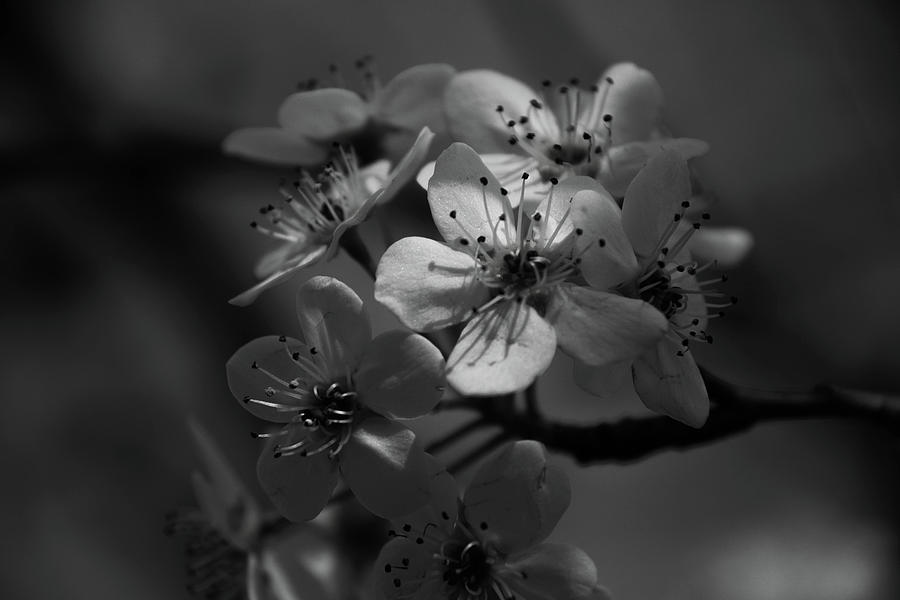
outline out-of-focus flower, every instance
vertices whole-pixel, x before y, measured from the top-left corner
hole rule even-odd
[[[375,73],[371,58],[356,62],[363,76],[364,89],[361,94],[343,88],[342,80],[333,68],[336,87],[306,90],[290,95],[278,110],[278,127],[255,127],[239,129],[229,135],[223,143],[224,152],[260,162],[285,166],[316,166],[326,160],[333,142],[350,145],[357,149],[364,164],[381,158],[400,156],[423,126],[438,132],[443,131],[442,96],[447,83],[455,70],[445,64],[423,64],[406,69],[383,87]]]
[[[329,277],[314,277],[299,287],[296,304],[302,339],[274,336],[261,337],[241,347],[227,363],[229,389],[248,411],[260,418],[283,426],[275,432],[255,434],[269,439],[257,463],[260,482],[282,514],[294,521],[310,520],[320,512],[332,494],[340,474],[363,506],[379,516],[392,517],[415,510],[427,500],[427,458],[412,431],[395,421],[422,416],[435,406],[443,393],[444,362],[439,350],[423,337],[406,331],[391,331],[372,338],[371,326],[359,297],[344,283]]]
[[[613,196],[621,197],[631,180],[649,157],[666,148],[674,149],[686,158],[700,156],[708,150],[703,141],[688,138],[666,139],[658,129],[663,100],[661,88],[651,73],[630,63],[612,65],[591,87],[583,88],[576,78],[558,87],[545,80],[539,93],[517,80],[491,70],[466,71],[453,76],[445,94],[445,109],[450,133],[456,139],[474,147],[503,186],[514,195],[519,193],[521,172],[529,172],[534,182],[526,193],[526,203],[534,204],[546,194],[552,178],[563,179],[571,175],[595,176]],[[427,165],[417,178],[424,188],[432,172]]]
[[[708,287],[725,280],[724,276],[701,280],[699,275],[716,264],[712,262],[701,265],[691,257],[687,245],[701,224],[686,222],[685,213],[690,206],[691,191],[690,176],[686,162],[676,152],[666,151],[651,159],[647,165],[635,178],[626,193],[622,211],[622,224],[637,258],[628,282],[619,288],[622,293],[646,301],[669,321],[668,332],[657,344],[633,361],[624,361],[601,368],[580,366],[576,370],[576,379],[582,387],[599,395],[620,393],[632,385],[647,407],[695,427],[701,426],[708,416],[709,400],[703,380],[689,348],[691,342],[713,342],[706,329],[709,318],[722,315],[721,311],[734,303],[735,299]]]
[[[606,364],[638,355],[664,333],[667,321],[658,311],[640,299],[627,298],[603,291],[622,283],[636,261],[619,222],[619,208],[602,187],[589,177],[571,177],[561,183],[554,180],[534,212],[528,212],[519,199],[511,199],[475,152],[464,144],[456,143],[439,156],[427,193],[434,221],[447,244],[420,237],[403,238],[387,249],[378,268],[374,295],[413,330],[428,331],[468,321],[448,359],[448,381],[462,393],[478,395],[505,393],[525,388],[550,365],[557,345],[588,364]]]
[[[326,600],[334,597],[328,579],[333,568],[324,568],[328,562],[334,564],[333,550],[312,526],[274,529],[268,526],[260,508],[208,433],[199,424],[191,422],[191,431],[206,472],[195,472],[192,480],[199,509],[185,509],[174,512],[169,518],[167,532],[185,539],[188,557],[189,591],[199,597],[221,600],[247,597],[251,600]]]
[[[229,301],[233,304],[244,306],[250,304],[265,290],[286,280],[300,270],[333,257],[337,251],[343,235],[366,219],[375,206],[389,201],[410,179],[423,160],[434,135],[428,128],[423,128],[411,148],[393,171],[389,171],[390,164],[383,160],[359,169],[354,151],[339,147],[339,156],[316,177],[304,171],[290,186],[282,185],[280,204],[264,206],[259,212],[270,222],[267,226],[255,221],[250,224],[257,230],[281,242],[279,247],[265,255],[256,266],[256,274],[262,281]]]
[[[552,531],[570,503],[569,481],[563,470],[548,463],[543,446],[535,441],[520,441],[508,446],[480,467],[460,502],[455,481],[447,472],[435,469],[432,481],[432,499],[426,507],[400,521],[392,532],[396,537],[385,545],[375,563],[376,593],[379,600],[412,599],[421,600],[458,599],[501,600],[602,600],[610,597],[598,584],[595,565],[584,552],[573,546],[542,542]]]

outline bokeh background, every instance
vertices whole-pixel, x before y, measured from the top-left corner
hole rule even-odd
[[[898,22],[894,3],[826,1],[437,1],[261,0],[39,0],[8,7],[5,18],[0,127],[3,217],[0,221],[0,390],[3,398],[0,597],[9,598],[185,598],[180,546],[161,534],[165,510],[192,502],[187,478],[195,463],[184,420],[191,414],[206,422],[250,480],[256,450],[247,433],[254,425],[227,393],[223,363],[239,345],[261,334],[289,331],[293,324],[292,286],[282,286],[245,310],[224,302],[252,282],[251,267],[267,242],[247,227],[257,207],[273,199],[280,173],[221,156],[218,143],[234,127],[272,123],[278,103],[301,81],[374,52],[383,79],[416,62],[448,62],[459,68],[492,67],[530,82],[574,76],[591,79],[612,61],[629,60],[654,71],[666,92],[666,121],[676,133],[708,140],[713,152],[696,163],[704,184],[722,197],[713,217],[720,224],[738,224],[754,232],[757,248],[729,285],[742,302],[713,329],[718,342],[699,355],[711,369],[745,385],[800,387],[822,381],[900,393],[900,255]],[[554,537],[583,546],[594,558],[603,581],[623,600],[885,600],[900,597],[898,442],[881,429],[865,423],[814,421],[767,425],[707,448],[656,456],[635,465],[571,466],[575,499]],[[541,384],[542,408],[557,419],[601,419],[644,410],[628,403],[598,403],[572,386],[566,359],[560,357]],[[424,197],[413,187],[383,214],[397,233],[407,215],[423,211]],[[370,299],[372,284],[356,266],[341,257],[328,267]],[[386,310],[375,308],[379,329],[395,326]],[[423,436],[446,425],[423,424]],[[367,229],[377,247],[381,232]]]

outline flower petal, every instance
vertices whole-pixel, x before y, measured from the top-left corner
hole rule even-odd
[[[291,421],[296,414],[296,410],[275,407],[251,401],[251,399],[292,405],[294,401],[277,393],[270,397],[266,391],[285,389],[273,376],[285,382],[289,381],[301,374],[301,369],[291,359],[290,353],[293,349],[305,347],[299,340],[285,337],[283,342],[278,335],[257,338],[238,349],[226,363],[226,369],[228,384],[232,393],[245,409],[258,418],[277,423],[286,423]]]
[[[425,505],[429,498],[429,486],[431,479],[431,471],[427,457],[413,432],[398,423],[376,416],[372,416],[355,425],[350,440],[338,456],[342,475],[359,502],[369,511],[384,518],[393,518],[412,513]]]
[[[495,109],[502,105],[505,114],[510,118],[517,118],[528,113],[530,101],[538,96],[533,90],[518,80],[491,70],[472,70],[458,73],[449,81],[444,98],[444,105],[448,129],[453,138],[469,144],[480,152],[507,152],[511,149],[508,140],[512,134]],[[547,132],[542,131],[540,136],[545,137]],[[531,124],[537,126],[536,121]]]
[[[632,142],[611,147],[601,164],[601,169],[598,178],[610,193],[619,198],[624,196],[629,185],[651,157],[665,150],[672,150],[686,160],[704,155],[709,149],[708,144],[700,140],[689,138],[673,138],[656,140],[645,142]]]
[[[335,278],[324,276],[316,276],[303,283],[297,291],[296,308],[303,337],[311,353],[320,353],[327,366],[333,370],[329,375],[345,375],[348,368],[353,369],[359,364],[366,347],[370,343],[372,336],[371,326],[362,301],[350,287]]]
[[[262,487],[280,513],[291,521],[298,522],[308,521],[318,515],[327,503],[337,483],[338,477],[337,463],[329,457],[329,452],[324,452],[311,456],[304,456],[299,453],[282,455],[275,459],[274,447],[278,442],[278,438],[272,438],[264,447],[257,463],[257,475]]]
[[[703,227],[694,233],[688,245],[691,252],[694,256],[704,262],[709,261],[716,261],[719,267],[726,268],[732,268],[740,264],[755,244],[752,234],[743,228],[733,227]]]
[[[571,223],[583,233],[576,240],[577,252],[581,258],[580,272],[591,286],[601,290],[611,289],[634,279],[638,271],[638,263],[630,242],[621,223],[621,211],[611,196],[597,184],[595,188],[578,192],[572,199]]]
[[[432,546],[417,544],[405,537],[398,537],[385,544],[374,564],[375,591],[377,600],[395,600],[399,598],[406,600],[433,600],[441,597],[437,592],[442,583],[440,576],[428,577],[437,565],[433,556],[434,550]]]
[[[551,184],[543,178],[538,169],[539,165],[538,161],[533,157],[514,154],[489,153],[479,155],[486,167],[493,173],[501,187],[507,190],[512,206],[518,206],[521,202],[525,206],[525,210],[530,213],[546,197],[550,190]],[[522,179],[523,172],[529,175],[527,180]]]
[[[557,291],[551,298],[546,317],[555,327],[559,346],[569,354],[590,365],[605,365],[634,358],[646,350],[663,336],[668,328],[668,322],[664,315],[644,301],[565,283],[558,286]]]
[[[455,479],[439,462],[430,455],[425,455],[428,460],[430,477],[429,484],[429,500],[421,509],[394,521],[397,533],[416,541],[421,538],[425,544],[433,544],[437,538],[449,536],[452,532],[458,516],[459,492]],[[435,535],[435,529],[441,533]]]
[[[629,400],[639,401],[633,382],[632,367],[633,361],[628,360],[601,366],[592,366],[579,361],[575,361],[574,374],[575,383],[582,389],[594,395],[604,399]]]
[[[239,129],[228,135],[223,143],[223,151],[227,154],[263,163],[284,166],[314,166],[321,163],[328,157],[328,147],[277,127],[253,127]]]
[[[325,88],[291,94],[282,104],[278,112],[278,122],[286,130],[300,136],[316,141],[330,142],[346,140],[365,126],[370,116],[370,106],[355,93],[349,90],[338,88]]]
[[[384,203],[392,199],[412,178],[417,172],[427,155],[435,135],[429,128],[423,127],[412,145],[388,177],[387,184],[379,196],[378,203]]]
[[[455,70],[452,66],[445,64],[424,64],[411,67],[400,73],[378,92],[373,102],[373,112],[379,121],[410,130],[417,130],[424,126],[428,126],[436,131],[443,131],[445,127],[443,111],[443,93]]]
[[[271,274],[267,278],[229,300],[230,304],[238,306],[247,306],[253,303],[263,291],[284,282],[301,270],[318,262],[325,256],[326,250],[325,245],[317,245],[309,248],[306,254],[295,256],[277,271]]]
[[[407,331],[395,330],[380,334],[368,345],[354,379],[362,402],[368,407],[389,418],[413,418],[427,414],[440,400],[444,391],[444,360],[439,349],[422,336]]]
[[[544,543],[512,557],[506,563],[515,575],[504,578],[512,590],[518,592],[524,600],[555,600],[564,598],[568,600],[585,600],[598,598],[594,595],[597,584],[597,570],[591,558],[582,550],[572,545],[549,543]]]
[[[418,237],[407,237],[396,242],[387,249],[378,265],[375,284],[375,298],[391,310],[406,326],[418,331],[432,331],[460,322],[469,316],[474,308],[482,305],[487,299],[487,289],[478,281],[475,263],[473,257],[449,248],[445,245],[430,239]]]
[[[663,103],[662,89],[652,73],[631,63],[620,63],[612,66],[602,75],[601,84],[608,78],[613,79],[604,107],[604,112],[612,116],[611,126],[613,144],[617,145],[633,141],[647,141],[657,127]]]
[[[434,173],[429,182],[428,199],[434,221],[443,238],[452,246],[458,248],[467,247],[470,253],[478,242],[487,249],[494,247],[496,238],[501,245],[506,239],[507,224],[511,229],[515,222],[508,208],[515,198],[510,198],[505,202],[501,195],[499,183],[472,148],[464,144],[454,143],[437,158]],[[500,223],[501,216],[508,220],[506,224]],[[486,185],[481,183],[482,177],[487,181]]]
[[[464,494],[463,503],[464,517],[475,532],[485,540],[491,539],[502,553],[508,554],[520,551],[543,541],[552,531],[570,503],[571,491],[569,481],[563,469],[548,463],[544,445],[527,439],[507,445],[495,456],[482,464]]]
[[[657,247],[666,230],[672,226],[674,220],[678,220],[684,211],[682,203],[689,200],[691,193],[690,175],[686,162],[674,150],[666,150],[654,156],[633,180],[626,193],[622,211],[622,224],[639,259],[656,259],[650,256]]]
[[[682,351],[682,346],[670,337],[666,337],[652,349],[635,361],[634,366],[635,387],[643,403],[653,411],[665,414],[692,427],[701,427],[706,421],[709,411],[709,399],[702,377],[691,353]]]
[[[326,258],[332,258],[337,252],[341,238],[346,231],[364,221],[374,207],[378,204],[383,204],[391,200],[394,196],[409,180],[413,176],[426,155],[434,134],[426,127],[420,131],[414,143],[398,164],[394,171],[388,175],[384,188],[376,191],[360,204],[356,211],[336,226],[326,252]]]
[[[508,301],[475,316],[465,327],[447,361],[447,381],[463,395],[489,395],[509,393],[526,388],[550,366],[556,349],[556,335],[553,329],[532,307],[513,301]]]

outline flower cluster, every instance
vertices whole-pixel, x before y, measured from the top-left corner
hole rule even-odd
[[[662,125],[662,90],[652,74],[630,63],[613,65],[589,86],[574,78],[559,86],[545,80],[537,90],[489,69],[462,72],[441,64],[413,66],[382,87],[369,57],[358,62],[364,91],[349,91],[333,69],[334,88],[309,84],[283,101],[276,127],[238,129],[224,141],[228,154],[299,170],[281,183],[279,201],[264,205],[253,228],[278,242],[257,264],[258,283],[231,300],[240,306],[343,248],[373,274],[375,298],[407,328],[375,335],[361,298],[345,284],[326,275],[309,278],[296,291],[298,334],[261,336],[238,349],[226,365],[229,388],[242,407],[270,425],[252,435],[265,441],[256,467],[259,481],[280,515],[298,523],[315,519],[341,482],[369,512],[396,524],[373,569],[378,598],[473,600],[608,599],[590,557],[576,547],[544,542],[570,503],[570,487],[564,470],[548,463],[544,447],[536,441],[515,441],[481,466],[460,500],[454,479],[404,422],[435,410],[448,384],[453,394],[511,406],[515,393],[532,388],[560,349],[575,359],[574,381],[596,396],[637,395],[647,407],[696,428],[705,424],[710,399],[691,349],[694,343],[712,343],[707,323],[736,301],[719,290],[718,262],[735,265],[752,245],[749,233],[706,228],[709,212],[687,162],[709,151],[704,141],[669,136]],[[235,478],[211,457],[213,483],[197,478],[197,499],[250,584],[270,561],[260,509],[232,483]],[[425,190],[436,235],[395,238],[378,258],[355,228],[396,195],[415,174]],[[288,599],[321,595],[312,583],[301,594],[282,585],[281,592],[251,591],[251,597]],[[453,139],[448,147],[431,149],[437,132]],[[205,455],[215,456],[205,436],[200,436]]]

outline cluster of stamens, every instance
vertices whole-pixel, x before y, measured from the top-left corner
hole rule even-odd
[[[690,201],[684,201],[661,236],[657,245],[642,265],[642,270],[637,282],[637,295],[663,313],[670,321],[669,335],[677,337],[681,347],[677,355],[682,356],[687,352],[692,340],[711,344],[714,340],[701,325],[706,320],[724,316],[724,310],[737,302],[737,298],[707,287],[728,280],[725,274],[706,280],[696,280],[696,276],[717,265],[713,260],[702,265],[694,260],[679,262],[677,258],[692,236],[701,226],[700,222],[691,223],[689,227],[679,228],[690,205]],[[702,298],[702,306],[691,308],[688,298],[693,295]],[[711,218],[707,212],[700,216],[704,220]]]
[[[492,291],[492,297],[486,304],[472,309],[476,313],[481,313],[506,301],[525,302],[539,310],[543,308],[545,292],[557,284],[577,275],[580,256],[586,249],[576,250],[575,241],[582,233],[582,229],[575,229],[574,234],[557,246],[553,246],[567,221],[571,210],[571,199],[554,199],[554,187],[559,181],[554,177],[546,203],[542,203],[530,216],[526,216],[524,205],[525,183],[529,174],[524,173],[518,209],[512,209],[506,189],[500,188],[503,212],[494,219],[489,210],[486,197],[487,177],[480,178],[486,221],[491,229],[490,245],[486,235],[472,235],[456,217],[456,210],[448,214],[459,225],[462,235],[456,240],[459,250],[471,248],[479,282]],[[540,210],[551,211],[554,202],[568,202],[569,206],[557,223],[551,225]]]
[[[275,458],[292,455],[313,456],[327,451],[332,458],[340,452],[350,439],[353,424],[358,411],[357,392],[350,390],[350,376],[326,384],[316,383],[309,386],[310,381],[325,381],[329,379],[313,358],[318,352],[314,346],[309,349],[311,356],[307,357],[287,346],[286,336],[279,339],[285,344],[285,350],[300,370],[301,375],[291,380],[286,380],[255,362],[250,367],[261,372],[277,384],[266,387],[263,391],[266,399],[244,396],[244,402],[256,404],[281,412],[294,413],[291,421],[278,431],[267,433],[252,433],[255,438],[280,438],[281,442],[272,446]]]
[[[390,536],[411,539],[420,545],[427,541],[437,549],[432,556],[433,563],[421,579],[414,579],[395,577],[392,582],[395,588],[402,587],[404,580],[417,588],[428,581],[439,579],[448,591],[447,597],[462,600],[513,600],[517,598],[500,576],[497,553],[475,535],[468,524],[461,520],[456,522],[450,535],[446,535],[433,523],[427,523],[422,532],[414,532],[409,524],[405,524],[400,531],[389,531]],[[399,564],[386,563],[382,568],[386,574],[396,574],[410,569],[410,559],[402,557]],[[488,528],[487,523],[481,523],[479,527],[482,531]],[[449,516],[446,512],[440,516],[447,521]],[[512,573],[508,568],[502,571]],[[523,572],[517,575],[524,577]]]
[[[378,76],[374,57],[368,54],[354,61],[354,67],[362,84],[358,94],[365,99],[371,101],[382,85]],[[330,64],[328,68],[329,78],[325,83],[325,87],[333,87],[351,89],[337,64]],[[321,82],[316,78],[311,78],[298,82],[297,91],[311,91],[319,88]]]
[[[281,241],[295,243],[307,239],[311,236],[321,242],[329,241],[332,233],[337,226],[352,214],[367,197],[354,150],[335,145],[337,156],[314,176],[307,171],[301,171],[299,177],[291,182],[283,181],[279,189],[282,201],[279,205],[269,204],[259,209],[260,214],[269,221],[268,227],[256,221],[251,222],[251,227],[264,234]]]
[[[525,114],[516,117],[507,113],[504,105],[497,106],[496,110],[505,127],[510,130],[509,145],[517,146],[538,162],[538,169],[545,180],[560,176],[567,167],[582,175],[595,176],[599,167],[593,156],[603,154],[612,144],[611,115],[603,111],[613,80],[607,76],[599,85],[593,85],[586,89],[579,86],[580,82],[575,78],[555,89],[550,81],[543,81],[540,97],[531,99]]]

